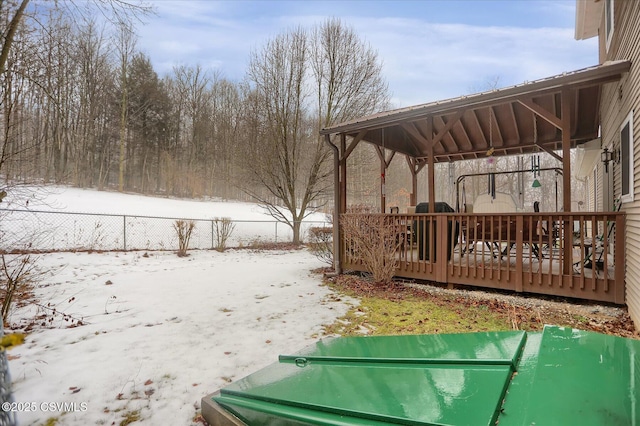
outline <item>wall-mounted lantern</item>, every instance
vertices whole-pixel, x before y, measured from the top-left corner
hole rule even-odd
[[[601,152],[601,160],[605,167],[605,172],[608,173],[608,166],[609,162],[615,161],[616,152],[614,151],[610,151],[606,146]]]

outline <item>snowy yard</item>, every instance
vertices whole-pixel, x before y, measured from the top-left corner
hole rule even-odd
[[[291,251],[254,251],[246,250],[190,251],[190,256],[181,259],[171,252],[54,253],[39,255],[38,264],[48,273],[35,290],[37,301],[69,316],[71,322],[32,305],[13,311],[10,321],[16,328],[26,324],[37,315],[46,314],[46,327],[39,326],[27,336],[25,343],[8,351],[15,402],[26,403],[28,411],[17,414],[21,425],[41,425],[51,418],[57,418],[57,425],[118,425],[126,419],[150,425],[188,425],[193,423],[202,397],[235,380],[276,361],[279,354],[293,352],[322,337],[322,326],[346,312],[348,302],[336,300],[329,289],[321,285],[321,278],[310,271],[324,265],[305,250]],[[69,328],[73,320],[81,320],[84,325]],[[63,413],[57,404],[66,404],[67,412]]]

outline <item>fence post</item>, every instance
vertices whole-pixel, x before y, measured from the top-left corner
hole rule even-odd
[[[214,220],[211,220],[211,248],[213,251],[214,247]]]
[[[278,240],[278,233],[277,235],[278,227],[278,223],[276,220],[275,225],[275,240],[276,244]]]
[[[6,350],[0,350],[0,384],[1,388],[0,395],[0,402],[4,408],[6,404],[14,402],[11,385],[12,383],[6,352]],[[8,409],[3,408],[0,412],[0,425],[13,426],[17,425],[16,413]],[[4,332],[2,323],[0,323],[0,338],[4,337]]]
[[[126,215],[124,215],[123,218],[123,237],[124,251],[127,251],[126,231]]]

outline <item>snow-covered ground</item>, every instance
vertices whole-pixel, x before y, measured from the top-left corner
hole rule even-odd
[[[39,254],[38,264],[46,273],[34,292],[39,302],[66,314],[67,318],[31,305],[13,312],[10,322],[18,328],[42,313],[47,326],[29,333],[24,344],[8,351],[15,401],[23,405],[18,417],[21,425],[42,424],[51,418],[57,418],[57,425],[118,425],[126,418],[150,425],[191,425],[203,396],[277,360],[277,355],[295,351],[322,337],[322,324],[330,323],[345,312],[350,301],[337,301],[327,287],[321,285],[321,277],[309,271],[324,265],[305,250],[289,251],[230,250],[223,252],[194,250],[188,257],[179,258],[172,251]],[[141,214],[146,200],[157,215],[166,201],[139,196]],[[105,193],[84,191],[83,204],[95,206]],[[104,208],[115,204],[127,210],[122,199],[109,201]],[[81,320],[84,326],[68,327],[74,320]]]

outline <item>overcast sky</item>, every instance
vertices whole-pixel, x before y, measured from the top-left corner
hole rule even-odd
[[[157,72],[163,76],[175,65],[201,65],[204,69],[219,70],[224,77],[237,81],[243,78],[251,49],[261,49],[268,40],[297,26],[310,27],[331,17],[338,17],[378,52],[391,91],[394,107],[401,107],[454,97],[486,90],[489,82],[498,79],[498,87],[504,87],[594,65],[598,63],[596,38],[580,41],[574,40],[575,0],[508,0],[486,1],[477,0],[351,1],[228,1],[152,0],[158,15],[149,17],[146,25],[139,27],[138,47],[150,57]]]

